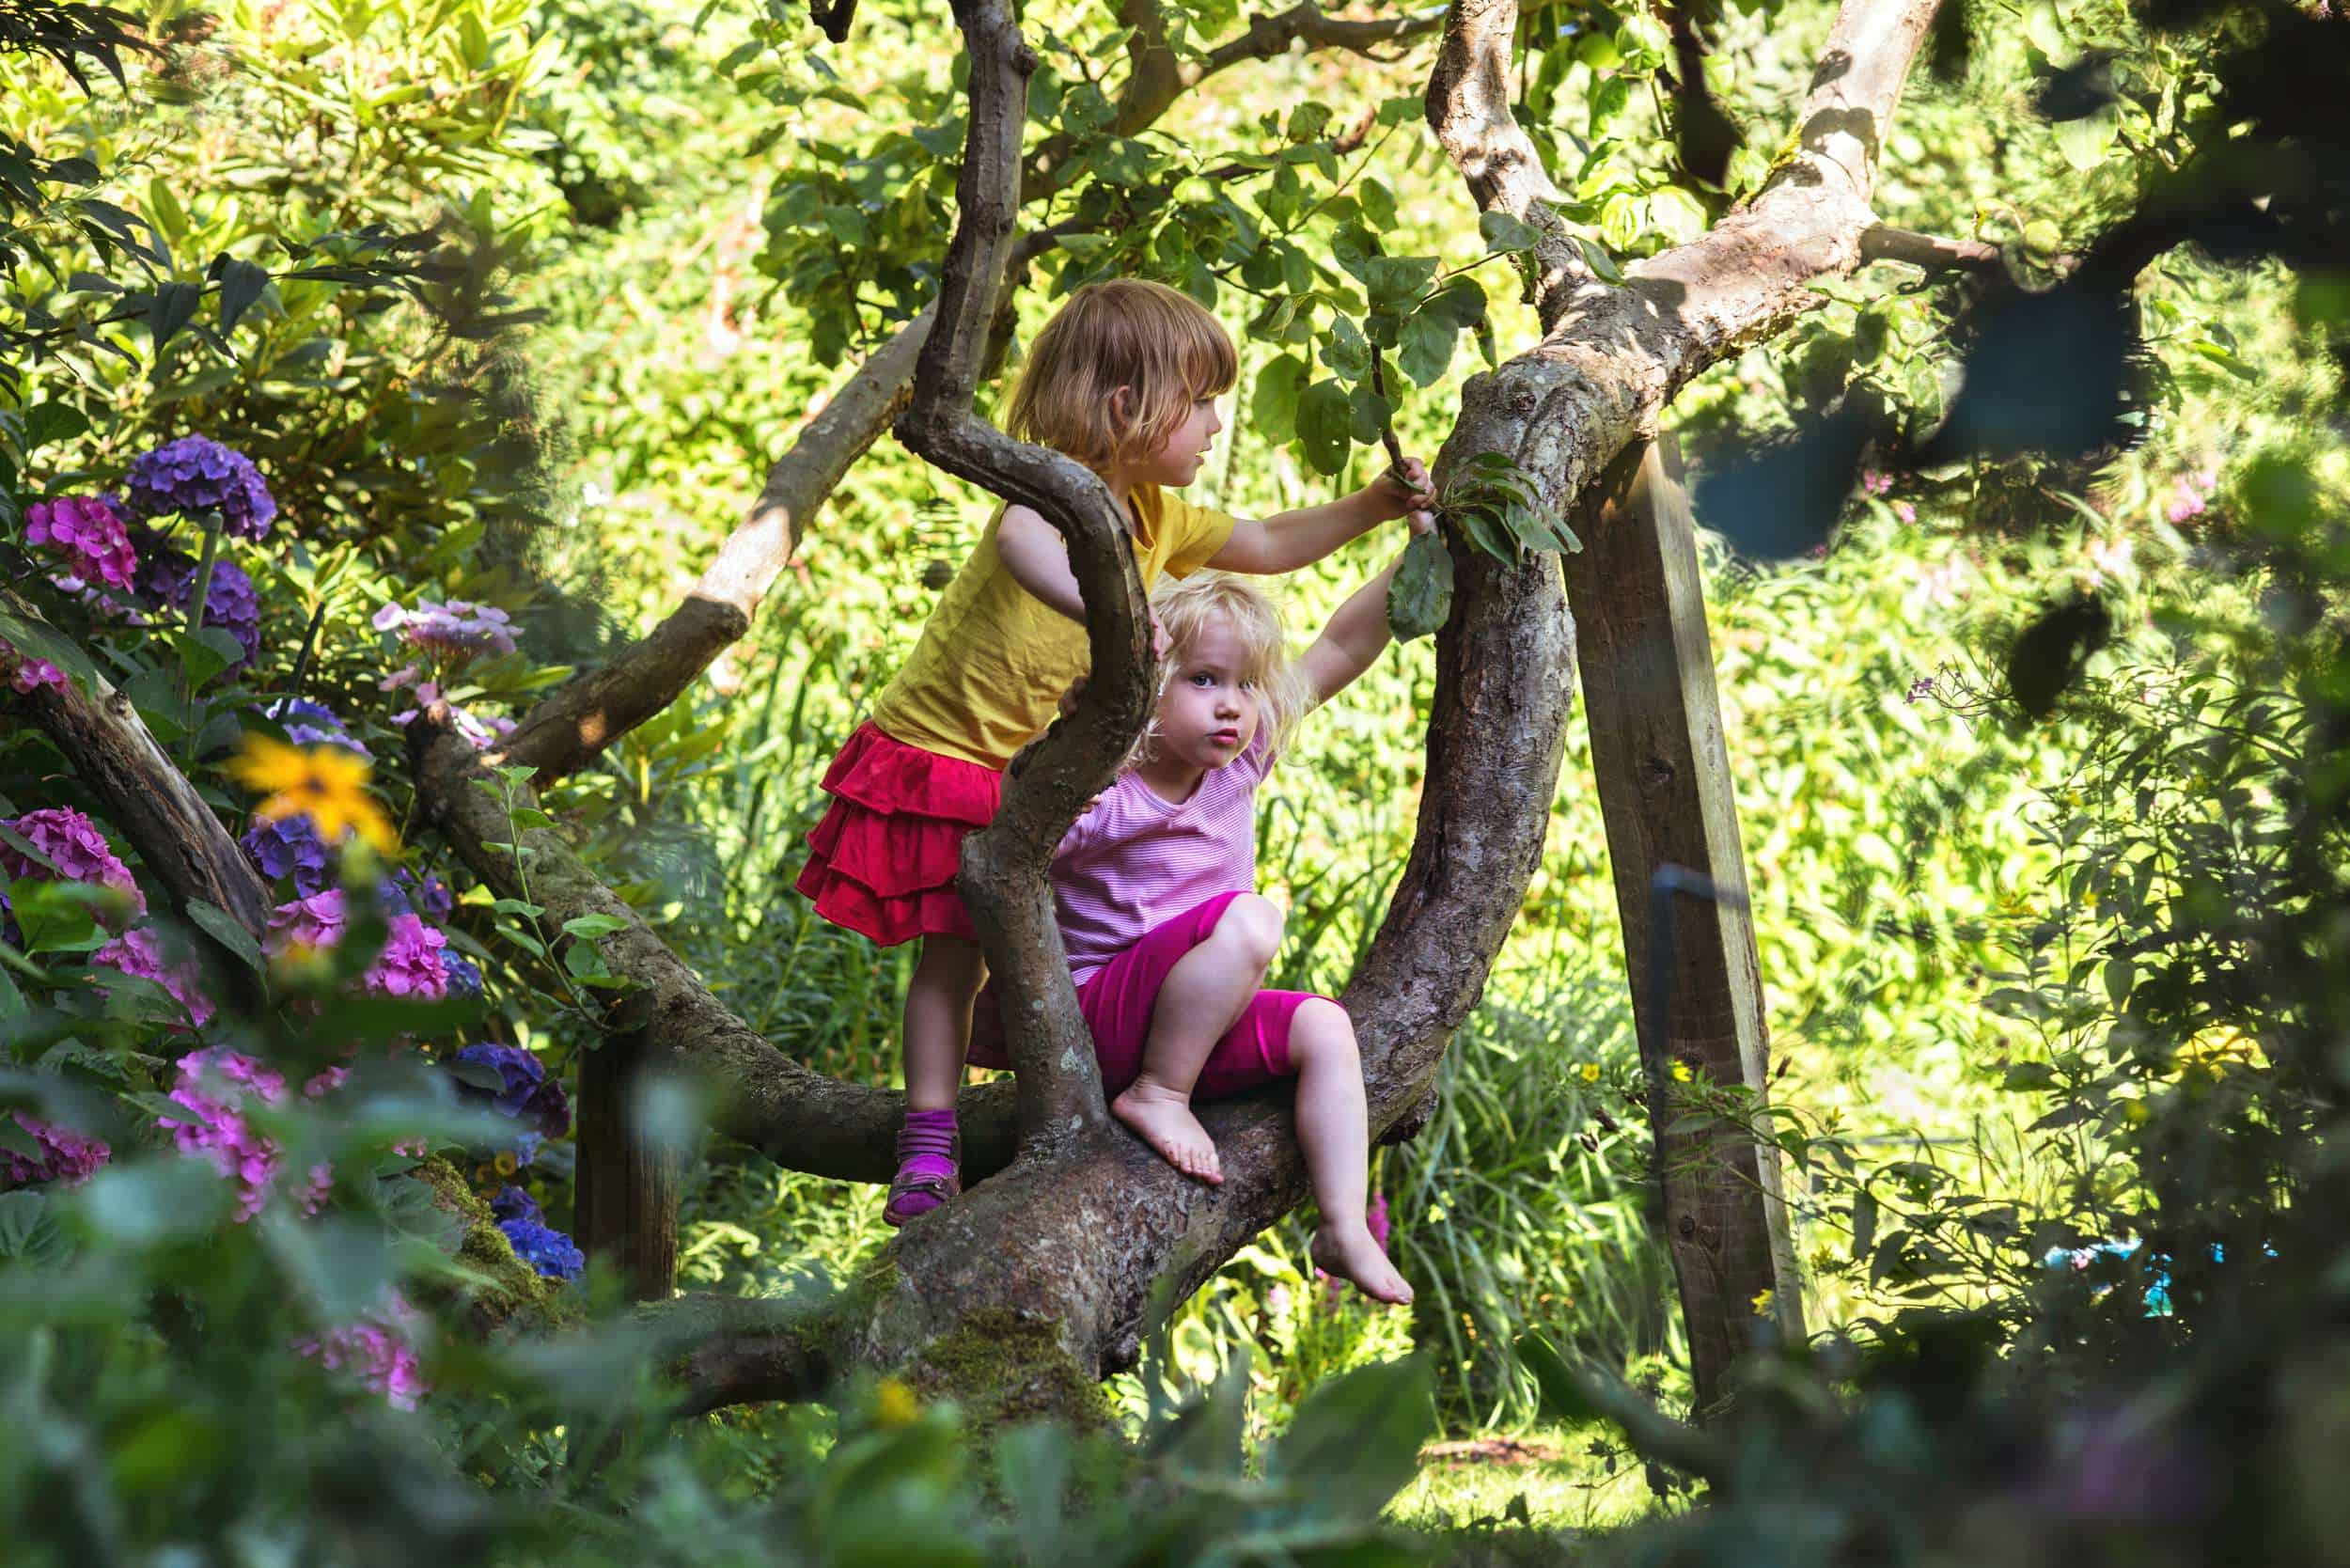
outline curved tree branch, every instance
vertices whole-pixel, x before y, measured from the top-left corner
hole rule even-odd
[[[1518,12],[1517,0],[1458,0],[1444,15],[1444,35],[1424,99],[1426,118],[1448,156],[1465,180],[1480,211],[1500,211],[1535,226],[1541,234],[1533,258],[1530,295],[1545,330],[1563,313],[1572,291],[1593,278],[1580,250],[1555,210],[1560,196],[1512,110],[1512,63]]]
[[[1037,510],[1061,531],[1086,607],[1092,674],[1071,723],[1056,727],[1008,787],[994,823],[965,840],[959,886],[994,973],[1017,1075],[1023,1152],[1049,1158],[1105,1131],[1107,1121],[1089,1032],[1078,1012],[1044,871],[1053,851],[1086,802],[1107,785],[1145,715],[1150,663],[1142,590],[1122,511],[1100,478],[1062,454],[1010,439],[971,412],[987,330],[982,303],[992,300],[1010,247],[1029,76],[1037,63],[1002,0],[955,0],[970,67],[966,148],[957,182],[959,221],[947,254],[937,321],[916,371],[916,393],[896,429],[906,446],[939,466]]]

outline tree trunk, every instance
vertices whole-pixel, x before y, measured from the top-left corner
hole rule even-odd
[[[578,1241],[584,1250],[617,1268],[633,1301],[666,1300],[674,1289],[678,1245],[678,1208],[685,1160],[682,1150],[662,1144],[646,1125],[644,1093],[651,1083],[654,1057],[633,1033],[618,1033],[581,1056],[575,1125],[578,1152],[575,1180]]]

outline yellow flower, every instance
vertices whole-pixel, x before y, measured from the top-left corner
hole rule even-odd
[[[2121,1106],[2121,1113],[2124,1121],[2132,1125],[2140,1125],[2150,1120],[2152,1112],[2149,1106],[2141,1100],[2131,1099],[2123,1101]]]
[[[367,761],[340,746],[296,747],[255,733],[245,734],[241,754],[227,764],[233,776],[265,797],[256,810],[264,821],[306,813],[327,844],[337,843],[351,830],[380,853],[394,854],[399,848],[397,834],[380,806],[365,790],[370,773]]]
[[[1674,1080],[1684,1083],[1692,1081],[1693,1076],[1692,1071],[1687,1063],[1676,1060],[1671,1065],[1670,1072]]]
[[[1589,1063],[1584,1065],[1580,1070],[1580,1075],[1586,1083],[1595,1083],[1601,1078],[1601,1068],[1595,1063]]]
[[[910,1388],[895,1376],[882,1379],[875,1391],[874,1419],[880,1426],[893,1428],[901,1427],[916,1421],[919,1413],[919,1403]]]
[[[1770,1316],[1773,1309],[1774,1294],[1771,1289],[1765,1288],[1756,1294],[1751,1302],[1753,1314],[1761,1318]]]
[[[515,1153],[510,1151],[500,1151],[496,1154],[493,1163],[500,1176],[512,1176],[518,1168]]]

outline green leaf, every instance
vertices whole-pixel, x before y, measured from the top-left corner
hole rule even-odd
[[[1399,641],[1410,641],[1437,632],[1450,616],[1453,593],[1453,563],[1438,530],[1411,539],[1388,591],[1387,615],[1391,630]]]
[[[1383,231],[1396,227],[1398,215],[1395,196],[1390,189],[1376,177],[1366,177],[1356,185],[1356,194],[1364,216],[1372,227]]]
[[[1344,467],[1350,447],[1349,431],[1353,408],[1345,388],[1336,382],[1324,380],[1308,386],[1299,400],[1296,413],[1297,437],[1309,464],[1322,475],[1336,475]]]
[[[1391,1362],[1365,1367],[1318,1386],[1302,1403],[1291,1426],[1265,1460],[1267,1478],[1292,1483],[1308,1507],[1322,1513],[1366,1520],[1375,1517],[1418,1471],[1419,1448],[1435,1428],[1431,1379],[1425,1357],[1415,1356]]]
[[[452,1058],[444,1063],[446,1070],[462,1083],[494,1094],[504,1092],[506,1086],[503,1075],[497,1068],[486,1062]]]
[[[192,635],[177,632],[169,634],[168,640],[178,653],[183,677],[190,690],[198,689],[243,655],[242,649],[233,636],[221,628],[206,626]]]
[[[1499,211],[1488,211],[1480,215],[1479,226],[1480,234],[1490,250],[1517,253],[1530,250],[1540,242],[1540,229],[1512,214]]]
[[[269,285],[270,277],[266,270],[250,262],[223,256],[221,263],[219,321],[222,333],[230,331]]]
[[[2133,961],[2125,957],[2119,957],[2107,962],[2103,967],[2103,980],[2110,1002],[2117,1011],[2124,1007],[2134,987],[2135,970]]]
[[[154,290],[146,317],[156,351],[160,352],[193,318],[202,299],[202,290],[198,285],[171,281],[159,284]]]
[[[46,1196],[40,1192],[20,1190],[0,1195],[0,1260],[43,1265],[63,1262],[70,1246],[51,1215]]]
[[[1254,420],[1266,438],[1277,446],[1292,439],[1297,433],[1296,416],[1300,398],[1311,375],[1310,367],[1298,357],[1283,353],[1273,360],[1260,373],[1252,398],[1251,409]]]
[[[240,922],[219,906],[201,899],[191,899],[186,905],[186,914],[189,919],[250,967],[259,969],[262,964],[261,950],[251,933]]]
[[[1488,301],[1484,290],[1473,276],[1455,276],[1419,306],[1423,314],[1431,313],[1461,329],[1476,329],[1485,324],[1488,315]]]
[[[1397,365],[1415,384],[1424,387],[1438,382],[1449,368],[1457,343],[1459,327],[1435,312],[1425,308],[1403,321]]]
[[[1093,233],[1063,233],[1055,238],[1058,247],[1081,258],[1092,258],[1108,250],[1115,242],[1112,236]]]
[[[632,922],[620,917],[601,914],[590,914],[567,920],[561,928],[564,933],[585,939],[592,939],[632,929]]]
[[[1862,1187],[1856,1194],[1853,1206],[1852,1245],[1851,1257],[1856,1262],[1868,1257],[1873,1247],[1879,1215],[1878,1201],[1868,1188]]]
[[[1351,400],[1350,434],[1355,442],[1366,446],[1380,445],[1391,424],[1394,409],[1388,400],[1366,386],[1357,387]]]
[[[1321,358],[1336,376],[1348,383],[1360,383],[1368,378],[1370,371],[1370,345],[1361,331],[1350,318],[1340,314],[1333,319],[1329,338],[1322,348]]]
[[[56,442],[71,440],[88,431],[91,424],[86,415],[74,405],[50,400],[35,406],[25,412],[24,446],[27,451]]]

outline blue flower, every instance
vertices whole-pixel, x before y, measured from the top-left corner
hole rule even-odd
[[[290,878],[298,898],[307,898],[337,886],[333,850],[323,840],[308,814],[292,813],[274,820],[255,819],[239,841],[256,865],[272,883]]]
[[[501,1114],[529,1121],[543,1137],[561,1137],[570,1130],[569,1102],[559,1083],[546,1077],[543,1067],[531,1052],[510,1045],[485,1043],[468,1045],[457,1053],[457,1061],[490,1068],[498,1074],[504,1087],[491,1097],[494,1106]],[[460,1094],[471,1097],[490,1092],[460,1079]]]
[[[480,996],[483,992],[483,979],[478,967],[451,949],[444,949],[442,955],[448,993],[453,996]]]
[[[227,630],[242,648],[243,664],[257,657],[260,640],[258,598],[250,576],[233,562],[222,557],[215,558],[213,573],[207,594],[204,625]],[[133,590],[150,606],[182,614],[191,599],[199,563],[185,553],[162,547],[154,534],[142,529],[137,541],[141,560]]]
[[[127,479],[130,504],[141,515],[149,517],[174,513],[219,512],[228,533],[256,541],[266,536],[278,508],[253,463],[243,455],[204,436],[189,436],[151,450],[133,462]]]
[[[494,1215],[499,1222],[521,1221],[542,1223],[542,1211],[527,1192],[520,1187],[509,1184],[501,1187],[491,1199],[489,1206]]]
[[[541,1277],[569,1280],[575,1278],[585,1269],[584,1254],[570,1238],[529,1217],[502,1220],[499,1227],[520,1259],[531,1264]]]
[[[364,758],[372,758],[369,749],[351,736],[341,719],[322,704],[298,698],[283,698],[263,708],[263,715],[277,722],[285,729],[289,743],[300,745],[335,745],[350,750]]]

